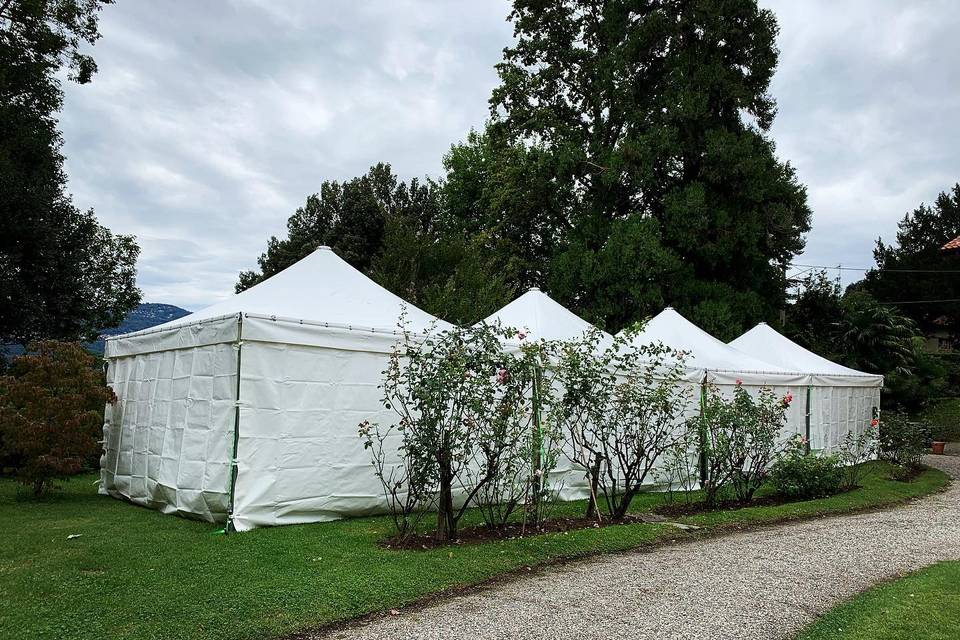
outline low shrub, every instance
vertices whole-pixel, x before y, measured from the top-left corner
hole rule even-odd
[[[920,467],[922,457],[929,449],[931,445],[931,429],[926,423],[909,420],[905,415],[897,413],[885,413],[885,417],[880,421],[878,438],[879,452],[881,457],[912,472]]]
[[[769,479],[777,494],[787,498],[803,500],[827,497],[840,492],[844,483],[843,469],[837,456],[831,455],[818,455],[814,453],[807,453],[806,448],[807,442],[800,435],[791,440],[785,453],[773,466],[769,475]]]
[[[738,380],[731,398],[724,397],[717,388],[711,386],[704,398],[702,416],[695,419],[694,424],[699,423],[703,442],[701,450],[706,478],[703,484],[705,500],[708,505],[715,505],[723,494],[731,494],[738,503],[748,503],[766,478],[771,463],[778,455],[777,437],[786,421],[786,412],[793,398],[791,394],[780,397],[770,388],[761,388],[753,397]]]
[[[42,341],[30,345],[28,355],[17,357],[5,375],[0,378],[0,438],[8,460],[12,460],[18,480],[31,487],[36,496],[44,495],[52,480],[79,473],[90,460],[95,459],[101,447],[98,442],[101,437],[105,404],[116,401],[113,391],[105,385],[94,358],[77,343]]]
[[[937,398],[929,404],[918,414],[917,419],[931,425],[931,436],[933,440],[951,442],[960,441],[960,398],[956,397]]]
[[[866,467],[863,463],[872,459],[877,453],[877,432],[880,422],[876,419],[872,419],[869,428],[864,429],[858,436],[852,430],[848,432],[840,443],[837,457],[842,468],[843,478],[842,489],[849,490],[860,487]]]

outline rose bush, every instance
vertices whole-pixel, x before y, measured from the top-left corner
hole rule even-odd
[[[748,502],[765,479],[768,469],[778,453],[778,437],[786,422],[786,411],[792,401],[792,395],[778,396],[770,388],[761,388],[754,398],[738,381],[730,398],[724,397],[716,387],[709,387],[704,394],[702,415],[693,421],[701,431],[701,447],[703,482],[706,502],[711,505],[716,504],[723,493],[729,493],[740,503]]]
[[[470,328],[458,327],[426,336],[415,336],[405,331],[390,357],[382,386],[384,406],[395,413],[397,420],[389,425],[363,422],[358,432],[369,452],[401,540],[410,537],[426,511],[437,510],[437,541],[455,540],[460,519],[468,508],[479,506],[488,526],[502,525],[522,505],[529,526],[539,528],[551,491],[548,478],[557,461],[557,439],[542,426],[540,404],[549,405],[551,385],[541,381],[548,346],[543,343],[523,343],[526,335],[511,329],[483,325]],[[504,349],[504,340],[521,339],[518,349]]]
[[[600,331],[595,331],[578,340],[562,344],[556,366],[556,378],[560,392],[550,419],[562,427],[568,441],[564,451],[572,462],[585,470],[591,487],[591,499],[587,517],[593,516],[601,498],[608,516],[619,519],[625,516],[633,499],[663,454],[673,447],[682,433],[682,415],[690,400],[688,388],[682,384],[683,355],[659,345],[632,346],[629,335],[616,338],[611,344],[602,347]]]

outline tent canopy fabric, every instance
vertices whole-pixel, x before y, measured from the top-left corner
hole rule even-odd
[[[865,386],[882,386],[883,376],[863,372],[837,364],[808,350],[784,336],[765,323],[761,322],[753,328],[729,343],[733,347],[749,355],[760,357],[778,366],[813,375],[856,379]]]
[[[502,326],[528,330],[530,339],[539,340],[568,340],[582,338],[585,333],[598,329],[584,320],[550,297],[535,286],[479,323],[498,324]],[[613,338],[610,334],[601,331],[601,342],[612,342]]]
[[[389,330],[396,329],[401,311],[405,311],[408,330],[415,333],[425,333],[432,328],[439,330],[450,328],[449,324],[414,306],[379,285],[339,257],[328,246],[321,246],[312,253],[279,273],[230,298],[189,315],[150,329],[151,332],[234,314],[241,313],[316,321],[335,326]]]
[[[667,307],[647,323],[642,330],[633,338],[632,343],[638,346],[660,343],[669,348],[687,353],[686,366],[691,369],[733,372],[773,374],[779,375],[794,373],[790,369],[784,368],[762,359],[743,352],[717,339],[688,320],[671,307]]]
[[[420,334],[450,327],[379,286],[324,247],[283,271],[221,303],[165,325],[106,340],[107,381],[119,400],[106,408],[100,492],[167,512],[220,522],[240,531],[266,525],[317,521],[383,511],[384,495],[356,429],[365,420],[389,425],[397,416],[382,403],[381,378],[400,339],[397,321],[405,313],[407,331]]]

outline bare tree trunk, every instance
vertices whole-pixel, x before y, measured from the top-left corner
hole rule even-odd
[[[452,540],[456,538],[456,526],[452,495],[452,473],[448,447],[444,447],[439,456],[439,494],[437,520],[437,527],[435,535],[435,540],[443,542]]]
[[[590,496],[586,516],[589,519],[597,516],[598,512],[597,495],[599,487],[599,477],[601,462],[601,456],[597,454],[591,470],[591,485]]]

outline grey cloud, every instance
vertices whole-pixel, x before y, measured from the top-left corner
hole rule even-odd
[[[442,154],[486,118],[489,93],[497,80],[493,68],[512,35],[507,2],[276,2],[265,0],[148,3],[125,0],[102,11],[102,38],[93,50],[101,70],[89,86],[68,86],[62,122],[71,188],[80,207],[92,206],[114,232],[137,234],[143,249],[138,278],[148,300],[199,308],[229,295],[239,271],[253,266],[269,235],[282,233],[287,216],[326,179],[351,178],[377,161],[389,161],[402,177],[440,175]],[[815,217],[803,262],[869,264],[872,242],[878,234],[890,237],[900,216],[960,178],[957,113],[960,10],[951,2],[903,3],[846,3],[770,1],[781,22],[781,67],[772,86],[781,111],[773,131],[780,156],[793,162],[809,190]]]
[[[771,88],[779,103],[779,115],[772,131],[782,158],[791,160],[808,187],[814,218],[805,253],[796,262],[871,266],[873,244],[880,234],[890,243],[902,216],[960,179],[960,128],[956,116],[960,103],[960,41],[956,37],[960,24],[960,7],[954,2],[877,2],[873,0],[840,3],[821,0],[810,2],[779,0],[764,3],[774,10],[780,22],[781,65]],[[846,273],[846,283],[857,277],[857,273]]]
[[[62,121],[71,187],[79,206],[94,206],[103,222],[117,232],[137,234],[143,250],[137,277],[147,299],[198,308],[230,294],[239,270],[253,266],[269,235],[282,233],[287,216],[326,180],[356,176],[378,161],[389,161],[402,177],[440,174],[442,154],[474,126],[481,126],[487,112],[486,100],[496,80],[493,68],[511,34],[505,3],[277,3],[269,2],[181,3],[120,3],[102,12],[102,38],[93,50],[101,71],[90,86],[69,86]]]

